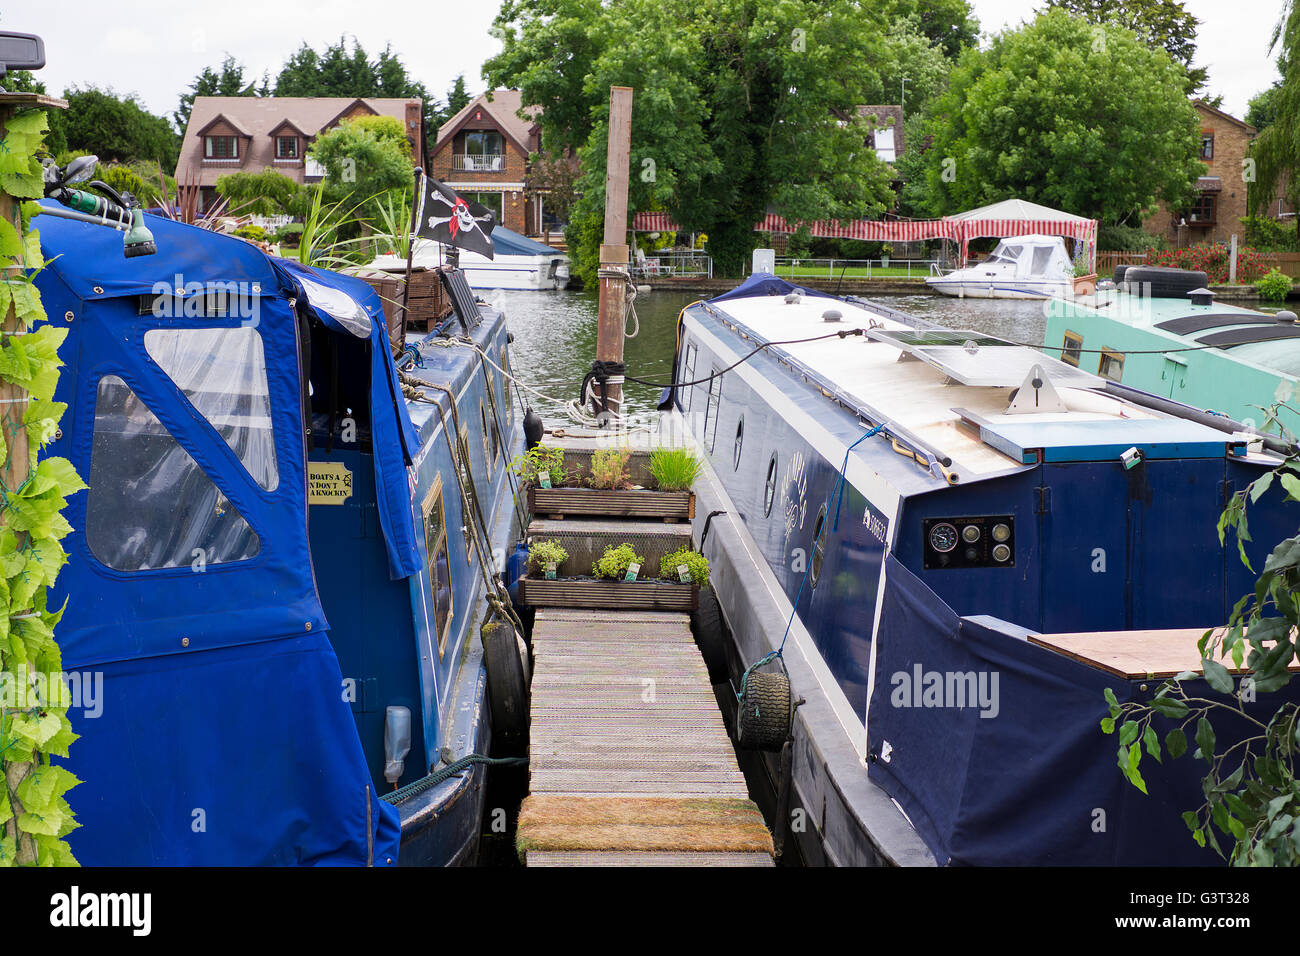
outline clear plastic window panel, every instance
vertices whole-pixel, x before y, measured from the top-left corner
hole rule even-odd
[[[220,490],[122,379],[111,375],[100,379],[96,401],[86,521],[86,540],[94,557],[109,568],[127,572],[188,566],[196,568],[250,559],[260,551],[259,537]]]
[[[279,486],[264,350],[260,334],[251,326],[224,328],[180,329],[155,329],[145,332],[145,350],[236,454],[253,479],[268,492]]]

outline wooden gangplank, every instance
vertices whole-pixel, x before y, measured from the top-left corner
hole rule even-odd
[[[529,866],[647,865],[772,866],[772,839],[748,793],[686,614],[669,612],[539,608],[533,628],[534,667],[531,704],[530,794],[520,812],[519,850]]]

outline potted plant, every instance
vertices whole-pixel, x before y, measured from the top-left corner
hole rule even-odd
[[[693,452],[687,449],[660,449],[651,454],[647,469],[643,452],[639,453],[635,471],[644,485],[633,483],[632,450],[625,448],[595,449],[581,469],[571,469],[561,456],[557,463],[554,453],[538,455],[538,448],[523,458],[515,472],[528,483],[528,507],[534,514],[556,516],[601,516],[687,520],[694,516],[694,494],[689,490],[701,467]],[[563,479],[546,487],[540,479],[544,471],[553,479],[558,473]],[[572,458],[580,461],[582,454],[575,453]]]
[[[556,579],[558,569],[569,557],[567,550],[556,540],[544,540],[531,543],[528,553],[528,570],[535,574],[541,574],[545,579],[552,580]]]
[[[708,562],[703,556],[685,547],[661,559],[658,578],[643,576],[644,557],[628,542],[607,546],[601,556],[592,564],[592,577],[540,578],[536,572],[548,564],[547,555],[554,557],[554,552],[542,551],[538,561],[547,564],[534,564],[533,553],[548,542],[538,542],[530,552],[529,565],[530,573],[519,581],[520,603],[537,607],[599,608],[692,611],[698,606],[700,582],[708,580]]]
[[[1095,293],[1098,275],[1090,270],[1088,260],[1085,254],[1081,254],[1071,263],[1071,272],[1073,279],[1073,293],[1077,296],[1091,295]]]
[[[881,246],[880,255],[881,263],[882,267],[888,267],[890,262],[890,258],[893,250],[891,245],[887,243]]]

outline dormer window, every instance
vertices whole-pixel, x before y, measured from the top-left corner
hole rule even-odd
[[[291,135],[281,135],[276,137],[275,150],[275,158],[278,160],[295,160],[299,158],[299,141],[298,137]]]
[[[216,135],[218,136],[205,136],[204,141],[204,159],[226,160],[239,158],[238,139],[234,136]]]

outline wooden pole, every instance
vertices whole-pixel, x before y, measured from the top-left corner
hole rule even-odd
[[[403,329],[407,329],[409,320],[408,309],[414,245],[417,228],[417,220],[423,195],[423,169],[417,166],[413,171],[414,183],[413,203],[408,236],[408,253],[406,261],[401,308]]]
[[[627,204],[630,157],[630,142],[633,90],[627,87],[611,87],[603,243],[600,248],[600,275],[597,361],[622,363],[627,295],[629,251],[627,243]],[[622,376],[607,385],[601,417],[604,423],[609,424],[621,410]]]
[[[29,445],[25,428],[21,426],[28,396],[25,390],[11,383],[0,381],[0,426],[8,443],[8,456],[0,468],[0,479],[8,489],[16,489],[29,478]],[[32,836],[17,829],[15,820],[23,811],[16,794],[17,787],[32,771],[33,763],[6,763],[1,781],[7,788],[13,815],[0,831],[0,835],[6,835],[16,841],[16,860],[20,865],[35,864],[39,852]],[[40,107],[67,108],[66,102],[45,95],[25,93],[0,93],[0,142],[5,137],[9,120],[20,110]],[[21,234],[20,202],[0,187],[0,215]],[[15,308],[10,304],[5,313],[0,327],[5,335],[22,332]],[[2,278],[7,279],[22,274],[21,258],[17,263],[2,260]],[[25,533],[19,533],[20,548],[26,537]]]

